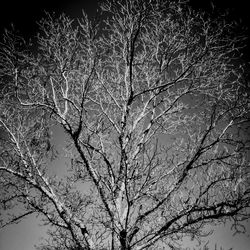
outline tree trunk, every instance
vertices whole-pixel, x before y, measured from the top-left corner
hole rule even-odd
[[[122,230],[120,233],[120,240],[121,246],[121,250],[129,250],[131,249],[127,241],[127,234],[126,230]]]

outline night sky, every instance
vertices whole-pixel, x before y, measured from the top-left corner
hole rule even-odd
[[[1,37],[5,27],[9,28],[11,23],[13,23],[15,28],[27,38],[36,34],[38,25],[35,23],[45,16],[44,11],[53,12],[59,14],[63,12],[73,18],[77,18],[81,17],[82,8],[86,11],[89,16],[94,16],[96,11],[97,4],[97,0],[68,0],[60,1],[56,0],[30,1],[19,1],[3,0],[0,6],[0,33]],[[32,217],[23,222],[19,225],[14,225],[4,229],[0,230],[0,250],[32,250],[34,249],[33,245],[38,242],[39,237],[45,236],[45,230],[37,225],[38,220]],[[249,9],[247,0],[228,1],[224,0],[214,0],[215,4],[213,4],[222,11],[227,9],[231,12],[230,17],[239,21],[244,25],[249,27],[250,20]],[[238,247],[233,250],[245,250],[249,249],[250,242],[250,238],[240,236],[232,239],[230,231],[223,230],[219,230],[215,236],[217,240],[221,238],[221,245],[228,249],[232,246]],[[205,10],[211,10],[211,1],[207,0],[191,0],[191,3],[195,8]],[[245,51],[245,58],[250,58],[249,46]],[[250,34],[249,29],[247,34]]]

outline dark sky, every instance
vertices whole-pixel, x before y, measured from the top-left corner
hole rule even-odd
[[[36,34],[38,26],[36,23],[43,17],[45,16],[45,10],[51,13],[52,12],[59,14],[63,12],[73,18],[77,18],[81,17],[82,9],[86,11],[89,16],[94,16],[97,8],[97,2],[103,0],[41,0],[43,1],[35,0],[2,0],[0,4],[0,41],[1,41],[4,28],[10,28],[10,24],[13,23],[16,30],[18,30],[26,39]],[[248,27],[248,36],[249,38],[247,42],[248,46],[243,51],[243,61],[250,61],[250,17],[248,4],[248,0],[213,0],[214,5],[221,13],[229,9],[229,18],[240,21],[242,25]],[[211,4],[212,0],[189,0],[194,8],[206,11],[211,10]]]
[[[45,11],[52,12],[59,14],[63,12],[72,17],[80,17],[83,9],[90,15],[94,15],[96,8],[97,4],[97,0],[44,0],[40,1],[32,0],[22,0],[16,1],[8,0],[4,0],[0,5],[0,32],[2,33],[4,29],[10,27],[10,24],[13,23],[16,29],[26,36],[27,35],[36,33],[37,26],[36,22],[45,16]]]
[[[83,9],[90,15],[94,15],[96,8],[98,0],[49,0],[35,1],[37,0],[20,1],[4,0],[0,5],[0,32],[2,33],[4,27],[9,27],[10,23],[14,23],[16,28],[22,32],[28,34],[34,32],[36,29],[36,21],[39,21],[44,15],[44,10],[51,12],[53,11],[57,13],[64,12],[72,17],[77,17],[81,16],[81,10]],[[248,0],[213,0],[215,6],[222,10],[229,9],[231,13],[230,17],[238,19],[242,19],[247,26],[250,21],[250,16],[248,12]],[[211,5],[211,0],[190,0],[193,6],[197,8],[206,9]]]

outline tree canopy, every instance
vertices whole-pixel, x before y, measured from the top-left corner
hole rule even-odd
[[[206,225],[225,222],[231,218],[235,231],[240,230],[243,221],[249,218],[250,193],[249,184],[249,84],[247,78],[247,70],[241,57],[241,50],[244,46],[245,36],[237,28],[236,24],[228,22],[224,17],[216,18],[191,9],[185,1],[137,0],[102,1],[98,18],[90,20],[84,12],[81,20],[77,22],[63,14],[56,18],[49,14],[39,22],[39,30],[34,45],[12,32],[6,30],[0,51],[1,98],[0,103],[0,171],[1,209],[12,212],[10,216],[2,216],[1,227],[14,223],[31,214],[38,214],[43,222],[50,227],[49,238],[40,249],[120,249],[124,250],[159,249],[181,249],[179,243],[183,237],[198,238],[207,233],[203,230]],[[60,180],[50,174],[51,157],[61,157],[55,154],[51,139],[51,129],[54,125],[63,128],[67,144],[67,153],[70,163],[68,175]]]

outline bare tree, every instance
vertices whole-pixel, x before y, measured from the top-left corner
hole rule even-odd
[[[249,119],[249,93],[245,70],[239,53],[244,43],[244,36],[235,34],[235,25],[226,22],[221,18],[211,18],[206,14],[194,11],[181,1],[139,0],[115,0],[102,3],[102,21],[90,21],[85,14],[77,24],[64,15],[54,18],[49,15],[39,23],[40,29],[37,38],[37,48],[13,33],[6,31],[1,48],[1,101],[0,106],[1,140],[0,177],[2,211],[10,209],[11,217],[5,216],[1,223],[2,226],[17,222],[29,214],[38,214],[51,231],[49,241],[40,249],[181,249],[180,241],[185,235],[196,239],[209,232],[204,232],[204,225],[225,222],[231,218],[235,231],[240,230],[241,222],[249,217],[249,141],[246,132]],[[71,160],[68,177],[60,180],[49,174],[50,157],[55,156],[51,142],[50,127],[53,125],[61,126],[65,132],[68,155]]]

